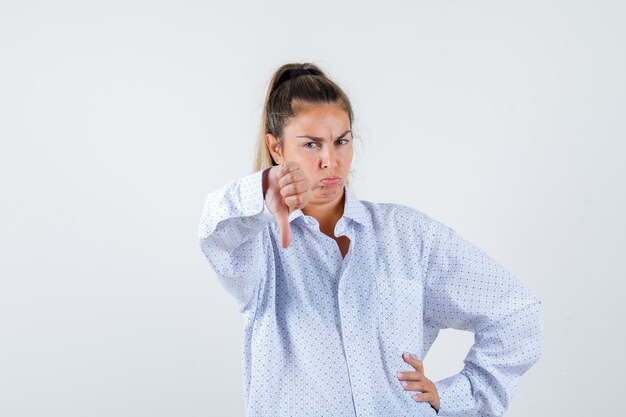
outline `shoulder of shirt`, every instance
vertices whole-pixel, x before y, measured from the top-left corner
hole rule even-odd
[[[370,213],[375,227],[384,227],[392,225],[396,227],[409,227],[415,229],[420,229],[424,233],[431,233],[440,227],[447,228],[449,227],[426,212],[405,204],[386,202],[374,202],[366,200],[361,200],[361,202],[367,209]]]

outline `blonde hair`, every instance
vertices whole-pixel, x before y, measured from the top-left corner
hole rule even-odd
[[[353,121],[353,111],[348,97],[338,85],[328,78],[324,72],[316,65],[311,63],[289,63],[281,66],[273,73],[268,87],[262,112],[260,127],[256,147],[253,173],[271,166],[277,165],[271,155],[265,141],[266,134],[270,133],[277,137],[282,145],[284,128],[291,119],[296,116],[303,106],[309,104],[321,104],[330,103],[338,105],[347,112],[351,129]],[[308,70],[308,73],[291,78],[289,72],[295,69]],[[349,185],[349,179],[346,179],[346,185]]]

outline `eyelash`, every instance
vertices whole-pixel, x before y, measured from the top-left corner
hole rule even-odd
[[[307,148],[313,149],[314,148],[307,146],[311,144],[316,144],[317,146],[317,143],[315,142],[309,142],[303,145],[306,149]],[[339,141],[345,141],[344,145],[348,143],[350,141],[346,139],[339,139]]]

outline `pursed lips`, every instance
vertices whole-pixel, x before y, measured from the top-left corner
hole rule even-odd
[[[336,177],[329,177],[321,180],[321,182],[325,185],[334,185],[340,182],[340,178]]]

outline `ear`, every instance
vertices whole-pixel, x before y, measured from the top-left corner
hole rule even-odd
[[[277,164],[281,164],[283,162],[282,147],[279,139],[274,135],[269,133],[265,135],[265,142],[272,157]]]

